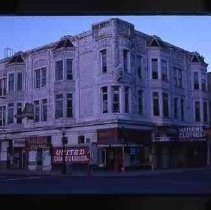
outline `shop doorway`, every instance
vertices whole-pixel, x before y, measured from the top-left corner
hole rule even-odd
[[[107,167],[109,170],[120,171],[122,166],[122,147],[108,147],[106,151],[106,159]]]

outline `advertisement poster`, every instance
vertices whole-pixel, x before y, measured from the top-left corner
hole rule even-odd
[[[65,151],[65,162],[81,164],[85,164],[89,163],[90,159],[90,157],[89,148],[87,147],[67,147],[69,148],[65,148],[64,153]],[[63,149],[61,148],[54,148],[53,153],[53,162],[56,164],[62,164],[63,158]]]

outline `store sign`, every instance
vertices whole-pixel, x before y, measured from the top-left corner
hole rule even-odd
[[[65,162],[74,163],[82,164],[87,163],[89,163],[90,158],[89,149],[88,147],[71,147],[73,148],[67,147],[69,148],[65,148]],[[53,151],[53,162],[56,164],[61,164],[63,160],[63,149],[61,148],[54,148]]]
[[[156,138],[155,136],[155,141],[163,141],[161,142],[166,141],[170,141],[171,140],[170,137],[166,136],[157,136]]]
[[[205,142],[206,138],[206,133],[203,126],[190,126],[186,127],[179,127],[179,139],[182,140],[189,140],[187,141],[196,140],[204,140]]]
[[[28,145],[30,149],[48,148],[49,147],[48,145],[47,136],[42,137],[40,136],[38,137],[29,137],[26,139],[27,145]]]
[[[25,140],[23,139],[14,139],[13,142],[13,147],[25,147]]]

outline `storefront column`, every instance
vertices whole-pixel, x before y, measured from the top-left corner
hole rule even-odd
[[[6,141],[2,141],[1,143],[0,141],[1,146],[0,144],[0,168],[2,169],[6,169],[7,167],[7,159],[8,155],[7,151],[8,152],[7,150],[8,146],[8,142]]]
[[[153,170],[157,168],[157,164],[156,149],[156,145],[152,145],[151,159],[150,163],[151,161],[151,169]]]
[[[121,171],[124,172],[125,170],[125,161],[124,148],[124,144],[122,147],[122,162]]]
[[[211,166],[211,150],[210,152],[211,148],[211,137],[208,137],[207,142],[207,166]]]

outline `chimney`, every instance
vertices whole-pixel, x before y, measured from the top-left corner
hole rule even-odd
[[[4,57],[7,58],[13,56],[13,49],[8,47],[4,49]]]

